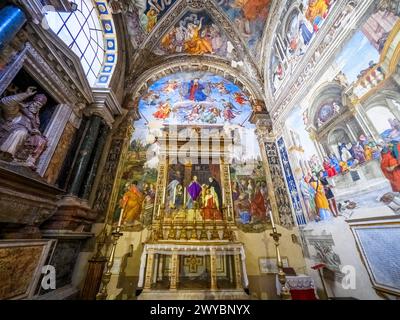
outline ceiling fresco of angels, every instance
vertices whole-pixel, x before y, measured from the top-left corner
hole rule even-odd
[[[238,87],[232,83],[221,77],[207,72],[193,72],[189,73],[181,73],[163,78],[153,84],[139,102],[139,110],[143,119],[150,123],[156,123],[173,125],[186,124],[196,124],[205,125],[224,124],[245,125],[251,114],[251,107],[248,99]]]
[[[214,54],[222,56],[226,55],[226,48],[227,44],[226,37],[221,30],[216,27],[215,23],[206,11],[190,12],[184,14],[179,21],[165,30],[164,37],[160,45],[163,53],[208,54]],[[266,21],[267,21],[272,0],[214,0],[218,8],[225,14],[227,18],[237,30],[240,36],[246,44],[252,54],[256,55],[260,48]],[[156,27],[172,6],[179,2],[178,0],[115,0],[112,5],[115,13],[124,12],[127,19],[128,29],[133,45],[137,48],[145,41],[147,37]]]
[[[226,58],[229,58],[232,54],[233,46],[225,34],[213,20],[205,10],[200,12],[189,12],[184,15],[179,22],[166,33],[162,40],[158,50],[154,51],[158,54],[177,54],[182,53],[194,55],[213,54]]]

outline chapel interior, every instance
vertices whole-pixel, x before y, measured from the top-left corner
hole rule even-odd
[[[400,291],[400,0],[0,0],[0,300],[338,300],[399,300]]]

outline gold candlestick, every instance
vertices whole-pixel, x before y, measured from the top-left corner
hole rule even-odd
[[[111,279],[112,273],[111,271],[114,264],[115,254],[115,253],[119,238],[124,235],[121,232],[122,218],[124,214],[125,206],[124,207],[121,211],[117,227],[116,228],[112,233],[112,240],[113,238],[111,251],[106,267],[106,271],[103,275],[102,280],[102,288],[99,292],[96,297],[96,300],[106,300],[108,295],[107,288],[108,285]]]
[[[283,264],[279,248],[279,241],[282,235],[282,234],[278,233],[274,221],[272,213],[272,211],[269,211],[272,227],[272,232],[270,235],[273,239],[275,244],[277,260],[278,273],[278,277],[279,283],[280,283],[282,288],[281,291],[281,299],[284,300],[291,300],[291,295],[289,290],[286,286],[287,278],[286,280],[286,275],[283,269]]]

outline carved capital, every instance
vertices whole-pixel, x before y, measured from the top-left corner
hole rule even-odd
[[[122,108],[120,104],[112,90],[108,89],[94,89],[95,102],[86,107],[83,111],[86,116],[96,115],[104,119],[104,120],[111,129],[117,117],[123,114]]]

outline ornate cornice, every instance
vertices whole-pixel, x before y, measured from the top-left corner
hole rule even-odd
[[[93,91],[95,102],[85,109],[85,114],[88,115],[94,114],[99,116],[103,118],[109,127],[112,128],[116,118],[122,115],[123,111],[121,106],[118,101],[113,91],[109,89],[104,89],[96,88],[98,89],[93,89]]]

